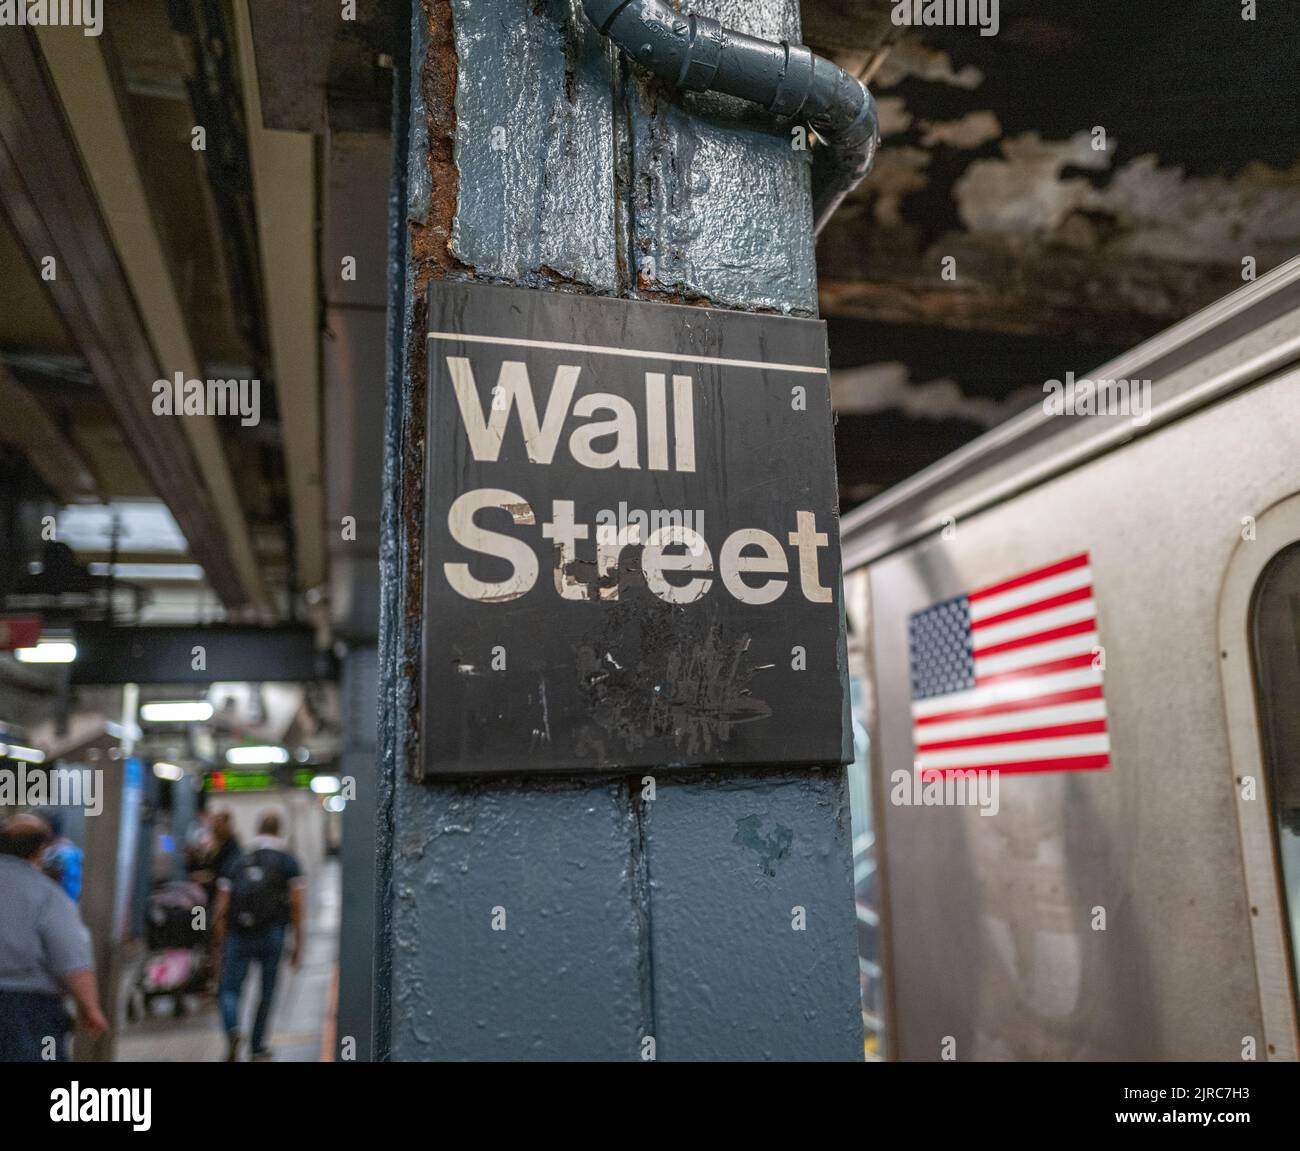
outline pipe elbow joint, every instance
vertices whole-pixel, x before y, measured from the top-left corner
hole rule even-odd
[[[818,230],[870,168],[878,143],[878,119],[874,100],[863,82],[801,44],[768,42],[725,28],[717,19],[691,12],[679,14],[664,0],[583,0],[584,13],[592,24],[644,68],[679,90],[724,92],[763,105],[773,114],[790,119],[803,118],[826,143],[825,155],[816,158],[814,176],[815,217]]]

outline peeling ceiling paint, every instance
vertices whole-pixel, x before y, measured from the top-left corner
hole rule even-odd
[[[871,178],[874,196],[874,211],[876,220],[883,226],[900,226],[903,222],[901,213],[902,199],[910,193],[925,188],[928,182],[925,171],[930,162],[930,154],[923,149],[911,145],[880,150]]]
[[[951,57],[947,51],[929,46],[915,38],[906,38],[891,48],[876,74],[875,86],[883,90],[893,87],[909,77],[942,84],[965,90],[974,90],[983,83],[984,75],[981,69],[973,65],[955,68]]]
[[[1046,142],[1033,132],[1002,142],[1003,159],[974,160],[953,186],[961,221],[970,230],[1002,233],[1051,231],[1059,227],[1066,218],[1086,203],[1092,186],[1083,178],[1062,178],[1062,170],[1068,167],[1103,171],[1109,163],[1109,152],[1094,150],[1091,135],[1081,131],[1066,141]]]
[[[1286,172],[1254,163],[1232,178],[1187,176],[1180,167],[1161,167],[1157,157],[1146,154],[1125,164],[1105,188],[1091,190],[1084,203],[1088,210],[1113,214],[1122,231],[1111,247],[1126,253],[1175,260],[1239,262],[1244,255],[1254,255],[1260,265],[1271,266],[1300,251],[1300,160]]]
[[[1260,276],[1300,252],[1300,86],[1293,84],[1300,6],[1267,4],[1250,24],[1221,0],[1161,0],[1143,9],[1120,0],[1003,0],[1001,33],[984,39],[963,28],[908,29],[891,36],[885,0],[804,0],[804,7],[842,13],[843,41],[829,39],[830,17],[811,21],[841,63],[867,77],[879,104],[884,141],[875,170],[827,229],[818,246],[821,310],[837,324],[831,350],[836,372],[863,372],[835,383],[845,497],[900,479],[909,455],[919,466],[1020,405],[1024,391],[1070,370],[1082,373],[1230,292],[1244,281],[1243,260]]]
[[[931,148],[939,144],[945,144],[956,149],[973,150],[1003,135],[1002,126],[996,114],[989,110],[979,110],[968,113],[955,121],[921,121],[925,133],[921,141],[923,147]]]
[[[995,426],[1041,399],[1042,391],[1027,387],[1019,389],[1004,399],[966,395],[955,380],[942,378],[913,384],[909,365],[894,361],[831,372],[832,401],[836,410],[843,413],[867,414],[889,410],[896,410],[916,419],[960,419],[988,429]]]
[[[877,99],[877,107],[881,136],[885,138],[906,132],[912,126],[914,118],[907,110],[904,98],[897,96],[883,96]]]

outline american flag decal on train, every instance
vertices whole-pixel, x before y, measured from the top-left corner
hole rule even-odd
[[[1087,552],[942,602],[909,617],[912,714],[916,770],[926,779],[962,769],[1021,773],[1108,768],[1109,745],[1091,572]]]

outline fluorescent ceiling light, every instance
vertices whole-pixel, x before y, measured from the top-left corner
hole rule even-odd
[[[7,754],[9,758],[35,764],[43,763],[47,757],[44,752],[36,748],[19,745],[9,744],[6,749],[0,744],[0,754]]]
[[[111,574],[120,579],[167,582],[175,581],[186,582],[199,582],[205,578],[204,570],[200,565],[179,563],[121,562],[114,565],[106,562],[92,562],[88,566],[91,575],[106,576]]]
[[[338,777],[329,775],[317,775],[310,780],[310,790],[319,795],[333,795],[341,790],[341,784]]]
[[[73,662],[77,656],[76,644],[67,640],[50,640],[40,639],[36,647],[18,648],[14,654],[21,663],[65,664]]]
[[[158,701],[141,705],[139,718],[148,723],[179,722],[204,722],[212,718],[213,705],[206,701]]]
[[[105,505],[69,505],[58,511],[56,527],[57,538],[76,551],[106,551],[110,549],[116,519],[119,538],[119,550],[124,552],[184,554],[188,549],[187,542],[166,505],[160,501],[113,501]]]
[[[168,781],[177,782],[183,779],[184,773],[182,768],[174,764],[163,762],[158,762],[153,765],[153,773],[157,778]]]
[[[246,746],[230,748],[226,754],[226,761],[233,765],[259,765],[282,764],[289,761],[289,753],[285,748],[274,746]]]

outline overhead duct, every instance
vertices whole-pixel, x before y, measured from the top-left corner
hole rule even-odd
[[[724,27],[718,20],[695,13],[679,14],[664,0],[584,0],[584,11],[591,22],[638,63],[680,91],[720,92],[763,105],[773,114],[805,122],[825,145],[814,152],[813,185],[815,229],[820,232],[843,200],[869,172],[880,139],[875,101],[862,81],[800,44],[767,41]]]

